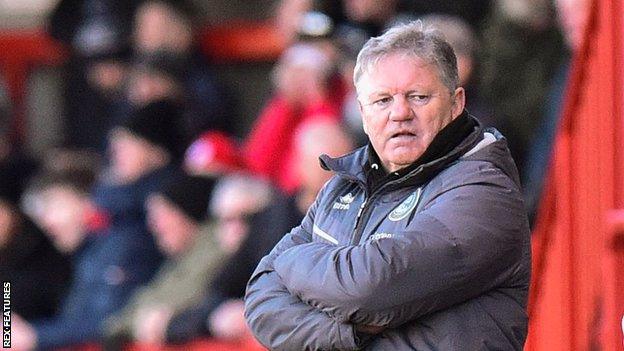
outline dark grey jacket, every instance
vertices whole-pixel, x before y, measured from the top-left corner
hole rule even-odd
[[[338,159],[320,158],[324,166],[337,172],[320,193],[300,226],[294,229],[260,262],[247,287],[245,316],[255,335],[263,345],[278,350],[522,350],[527,332],[526,309],[530,270],[530,250],[529,231],[516,168],[509,154],[505,139],[496,131],[475,128],[474,132],[449,154],[421,166],[399,180],[389,182],[371,194],[367,194],[363,168],[368,158],[366,147]],[[374,336],[357,335],[354,324],[386,326],[384,333]]]

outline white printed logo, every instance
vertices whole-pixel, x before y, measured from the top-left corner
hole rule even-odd
[[[350,208],[350,204],[354,201],[355,197],[350,193],[347,194],[339,197],[339,202],[335,202],[333,206],[333,209],[342,210],[347,210]]]
[[[389,214],[388,219],[391,221],[398,221],[403,219],[408,216],[411,212],[416,206],[419,200],[421,192],[421,188],[419,188],[414,192]]]
[[[395,235],[389,233],[385,233],[381,232],[383,233],[376,233],[370,236],[369,240],[377,240],[385,238],[391,238]]]

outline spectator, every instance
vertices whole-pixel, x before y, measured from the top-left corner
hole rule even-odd
[[[217,220],[217,236],[221,246],[223,247],[230,253],[236,252],[249,233],[249,219],[256,213],[265,208],[270,201],[272,196],[271,187],[265,182],[252,176],[241,174],[234,174],[223,178],[219,183],[209,205],[212,216]]]
[[[150,343],[157,343],[163,340],[166,327],[172,315],[176,314],[188,306],[199,301],[202,289],[206,285],[225,256],[226,251],[220,247],[215,235],[214,223],[203,224],[205,220],[214,180],[196,177],[185,177],[180,181],[169,185],[150,196],[147,201],[148,223],[157,240],[159,248],[169,258],[149,284],[136,292],[122,310],[106,320],[106,349],[120,349],[122,342],[131,340]]]
[[[42,228],[58,250],[72,257],[73,265],[78,268],[80,264],[76,259],[79,255],[80,249],[88,240],[88,233],[99,230],[106,225],[102,216],[96,212],[90,194],[95,181],[99,166],[97,155],[90,152],[86,152],[70,150],[55,150],[47,158],[42,167],[42,171],[34,178],[24,196],[23,203],[25,210],[33,219]]]
[[[311,43],[301,43],[292,46],[284,52],[275,68],[274,81],[276,92],[258,118],[243,147],[246,164],[253,173],[270,180],[286,193],[293,193],[300,183],[293,168],[293,131],[302,123],[306,121],[328,119],[336,121],[340,118],[340,105],[332,95],[329,84],[333,71],[332,63],[327,53]]]
[[[55,314],[70,281],[71,273],[71,267],[68,258],[61,254],[50,242],[43,233],[19,208],[19,201],[27,176],[30,172],[25,170],[17,164],[5,160],[0,165],[0,281],[10,282],[12,291],[11,302],[12,312],[28,319],[49,317]]]
[[[123,80],[131,54],[130,45],[130,38],[132,18],[140,0],[61,0],[56,6],[49,19],[48,30],[52,37],[66,44],[70,49],[70,57],[64,68],[64,136],[66,146],[82,148],[92,148],[103,154],[106,148],[107,134],[113,126],[116,111],[114,107],[120,96]]]
[[[301,184],[295,196],[286,196],[276,193],[269,206],[251,218],[248,235],[234,255],[226,262],[218,275],[214,278],[202,303],[176,316],[171,323],[167,332],[167,341],[177,343],[187,341],[200,336],[209,336],[222,339],[242,339],[249,335],[244,319],[242,299],[248,279],[261,258],[280,240],[282,236],[299,223],[321,188],[332,174],[319,168],[311,169],[310,165],[316,163],[320,154],[327,153],[335,156],[344,154],[353,148],[349,138],[335,122],[323,121],[313,121],[303,124],[295,133],[296,171],[300,174]]]
[[[67,294],[62,296],[60,308],[48,316],[28,317],[24,315],[15,315],[12,327],[13,339],[12,348],[18,350],[26,350],[35,348],[39,336],[34,328],[22,319],[22,317],[31,322],[55,320],[72,309],[77,297],[86,286],[84,282],[80,280],[81,276],[84,253],[88,251],[91,241],[87,235],[87,220],[91,208],[88,192],[95,177],[95,169],[89,166],[77,168],[73,166],[61,169],[48,170],[44,167],[42,173],[35,178],[24,197],[25,210],[43,228],[58,250],[71,257],[73,268],[73,278]],[[45,280],[39,280],[32,291],[42,291],[41,287]],[[54,261],[44,261],[49,270],[56,266]]]
[[[266,183],[257,179],[241,175],[225,176],[218,184],[213,194],[210,205],[211,212],[215,219],[217,226],[217,237],[221,245],[229,253],[238,259],[229,259],[221,264],[217,273],[218,277],[231,271],[234,278],[238,272],[245,269],[248,258],[239,254],[248,241],[250,235],[257,234],[250,229],[250,220],[267,206],[274,195]],[[200,336],[207,326],[204,311],[210,308],[212,302],[222,301],[226,295],[221,295],[223,291],[234,285],[238,287],[240,283],[240,278],[233,281],[221,280],[213,276],[208,283],[202,290],[202,298],[194,304],[175,314],[168,324],[164,341],[176,343],[188,341],[193,337]],[[255,250],[262,250],[261,241],[255,241],[256,247],[248,248],[245,254],[251,253]],[[239,289],[244,289],[244,281]],[[273,220],[280,220],[276,216]]]
[[[334,23],[339,27],[346,25],[364,33],[363,40],[367,40],[372,36],[380,35],[382,31],[388,28],[397,18],[416,17],[437,13],[461,18],[471,26],[472,30],[477,30],[489,13],[491,0],[461,0],[445,1],[413,0],[386,0],[382,1],[362,0],[281,0],[276,11],[276,23],[279,31],[288,39],[294,38],[306,13],[310,11],[319,11],[329,16]]]
[[[483,33],[479,91],[498,118],[496,127],[507,137],[512,155],[519,169],[521,178],[525,177],[525,162],[531,139],[544,114],[544,108],[549,87],[555,73],[563,60],[565,50],[563,38],[555,22],[551,2],[544,0],[533,1],[527,0],[498,0],[493,3],[492,15],[488,18]]]
[[[448,15],[434,14],[421,17],[424,27],[431,27],[440,31],[454,50],[457,60],[459,79],[459,85],[465,88],[467,96],[467,104],[466,108],[471,114],[475,116],[487,127],[498,124],[494,119],[492,112],[480,95],[478,89],[475,72],[478,70],[477,59],[479,44],[476,34],[469,24],[460,18]]]
[[[102,321],[121,308],[135,289],[149,281],[161,262],[162,258],[146,226],[144,204],[147,196],[167,182],[175,180],[178,175],[176,164],[182,155],[184,144],[182,133],[176,122],[180,121],[175,106],[165,101],[153,103],[138,111],[124,124],[116,128],[110,137],[111,155],[111,166],[95,186],[93,202],[97,211],[103,214],[107,226],[93,234],[79,252],[77,270],[72,287],[61,311],[53,319],[35,320],[28,324],[17,321],[13,339],[18,350],[55,348],[96,341],[102,337]]]
[[[200,51],[195,42],[195,34],[197,22],[197,12],[188,1],[166,0],[147,0],[138,8],[135,19],[133,33],[134,38],[133,45],[136,56],[141,56],[158,54],[168,55],[181,62],[177,77],[181,83],[184,101],[182,102],[189,112],[187,129],[196,132],[192,137],[197,137],[200,132],[207,130],[220,130],[229,134],[234,132],[234,126],[227,111],[232,107],[226,101],[229,95],[224,91],[224,87],[217,83],[213,73],[206,64],[207,60]]]
[[[564,92],[567,85],[571,56],[579,51],[583,38],[583,34],[589,18],[589,1],[584,1],[557,0],[555,3],[557,11],[557,17],[560,28],[563,32],[568,52],[565,53],[550,83],[544,108],[544,115],[539,125],[531,139],[533,141],[528,150],[523,181],[524,186],[525,202],[528,210],[531,223],[535,220],[549,163],[551,158],[552,148],[559,123],[563,101]]]

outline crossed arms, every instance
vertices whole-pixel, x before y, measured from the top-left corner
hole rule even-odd
[[[318,202],[312,206],[302,224],[285,236],[269,255],[262,260],[249,282],[246,300],[246,318],[254,333],[263,344],[273,349],[330,349],[351,350],[360,348],[371,338],[360,338],[355,326],[370,325],[392,329],[421,317],[476,297],[487,291],[506,284],[512,277],[525,245],[521,227],[523,206],[517,193],[510,197],[511,180],[501,175],[496,182],[466,184],[447,191],[429,202],[404,231],[394,237],[370,241],[359,245],[334,245],[312,241],[312,227]],[[492,221],[492,218],[505,218],[505,221]]]

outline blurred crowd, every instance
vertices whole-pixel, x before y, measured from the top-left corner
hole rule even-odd
[[[231,94],[220,83],[217,70],[197,45],[197,32],[203,25],[193,4],[179,0],[60,0],[46,26],[51,36],[69,47],[70,56],[63,70],[64,143],[42,155],[28,155],[12,140],[10,102],[0,90],[0,280],[12,282],[13,345],[16,350],[48,349],[99,342],[107,350],[122,350],[127,343],[178,344],[201,338],[236,340],[251,338],[243,317],[243,297],[247,280],[262,257],[292,228],[297,226],[319,191],[332,174],[319,168],[318,155],[339,156],[367,143],[352,82],[356,55],[366,40],[394,24],[417,19],[440,30],[456,51],[461,85],[467,89],[467,109],[486,127],[496,127],[506,136],[523,179],[527,209],[533,215],[537,208],[557,123],[571,57],[580,44],[589,10],[589,0],[383,0],[283,0],[277,2],[272,23],[288,43],[269,76],[274,89],[248,134],[241,139],[234,134],[239,122],[231,116]]]

